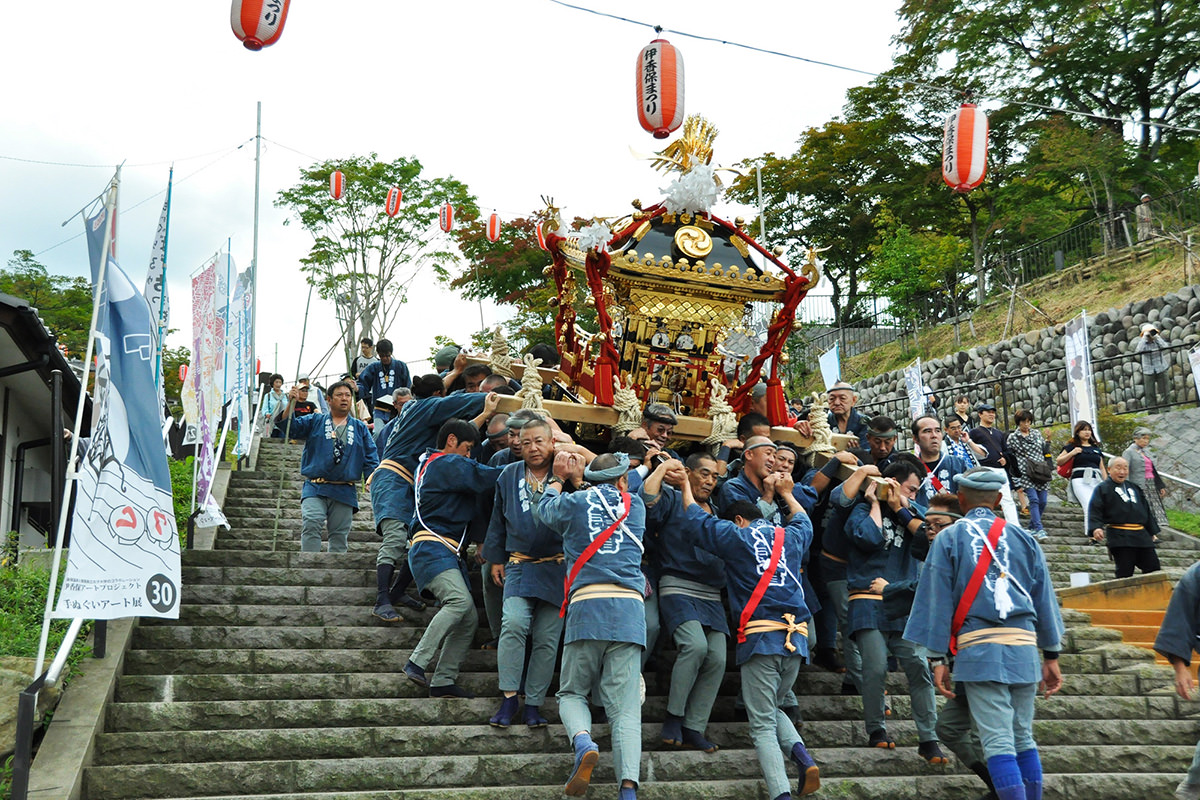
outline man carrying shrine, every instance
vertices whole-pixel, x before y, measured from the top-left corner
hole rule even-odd
[[[392,358],[393,346],[389,339],[380,339],[375,346],[378,360],[366,365],[358,375],[357,382],[360,398],[371,408],[375,426],[381,428],[396,415],[395,409],[391,402],[396,388],[403,387],[410,387],[412,383],[406,363]],[[386,405],[377,401],[386,400]]]

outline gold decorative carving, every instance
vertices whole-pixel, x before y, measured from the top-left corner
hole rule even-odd
[[[734,235],[730,237],[730,242],[737,251],[745,258],[749,258],[749,245],[741,236]]]
[[[709,233],[694,225],[686,225],[677,229],[674,238],[675,245],[687,256],[694,259],[699,259],[708,255],[713,250],[713,241]]]

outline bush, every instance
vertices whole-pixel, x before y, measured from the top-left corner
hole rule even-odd
[[[182,549],[186,538],[187,521],[191,512],[192,482],[194,457],[190,456],[183,460],[168,459],[171,478],[174,510]]]
[[[0,654],[35,659],[39,644],[50,574],[48,570],[24,567],[0,569],[0,607],[6,611],[0,617]],[[52,620],[50,627],[47,650],[47,660],[56,653],[70,624],[71,620]],[[89,621],[84,624],[68,662],[72,665],[90,652],[90,647],[84,640],[84,636],[93,624]],[[60,571],[60,583],[64,572]]]

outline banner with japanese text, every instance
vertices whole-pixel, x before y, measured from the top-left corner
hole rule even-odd
[[[85,221],[94,292],[100,292],[95,345],[94,421],[91,438],[80,442],[82,456],[75,482],[75,501],[67,565],[54,616],[64,618],[108,619],[135,616],[179,618],[180,546],[172,502],[171,482],[161,435],[154,382],[157,323],[142,290],[142,282],[133,280],[104,249],[104,231],[110,208],[115,208],[115,186],[109,204]]]
[[[1099,441],[1099,430],[1096,421],[1097,404],[1095,399],[1092,367],[1086,313],[1086,310],[1066,324],[1064,334],[1064,347],[1067,375],[1069,408],[1072,426],[1082,420],[1091,423],[1094,432],[1093,436]]]
[[[238,435],[234,451],[237,456],[248,456],[253,430],[251,407],[254,379],[252,345],[252,324],[253,284],[251,271],[248,269],[239,275],[230,311],[231,329],[231,346],[229,355],[231,367],[231,399],[235,404]]]
[[[925,394],[923,390],[923,382],[921,372],[921,361],[919,358],[906,368],[904,374],[906,392],[910,405],[910,414],[913,420],[925,413]]]

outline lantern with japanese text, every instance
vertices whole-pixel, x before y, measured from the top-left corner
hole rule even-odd
[[[640,52],[636,66],[636,83],[639,124],[656,138],[666,138],[684,122],[684,69],[682,56],[677,48],[664,39],[655,39]]]
[[[488,220],[486,230],[486,235],[489,241],[494,243],[500,238],[501,228],[501,219],[497,213],[492,213]]]
[[[545,236],[544,226],[545,222],[538,222],[536,226],[536,236],[538,245],[543,251],[548,249]]]
[[[385,213],[390,217],[396,217],[400,210],[402,198],[402,190],[396,186],[392,186],[388,193],[385,204]]]
[[[454,215],[454,209],[448,200],[439,210],[439,226],[445,232],[449,232],[453,229]]]
[[[234,33],[247,49],[257,51],[276,42],[282,34],[291,0],[233,0],[231,10],[231,26]]]
[[[963,103],[961,107],[951,114],[945,124],[942,173],[944,181],[957,192],[965,193],[978,186],[983,182],[986,172],[988,125],[986,114],[971,103]]]
[[[339,200],[343,196],[345,189],[345,176],[341,171],[335,170],[330,177],[329,189],[331,197],[335,200]]]

